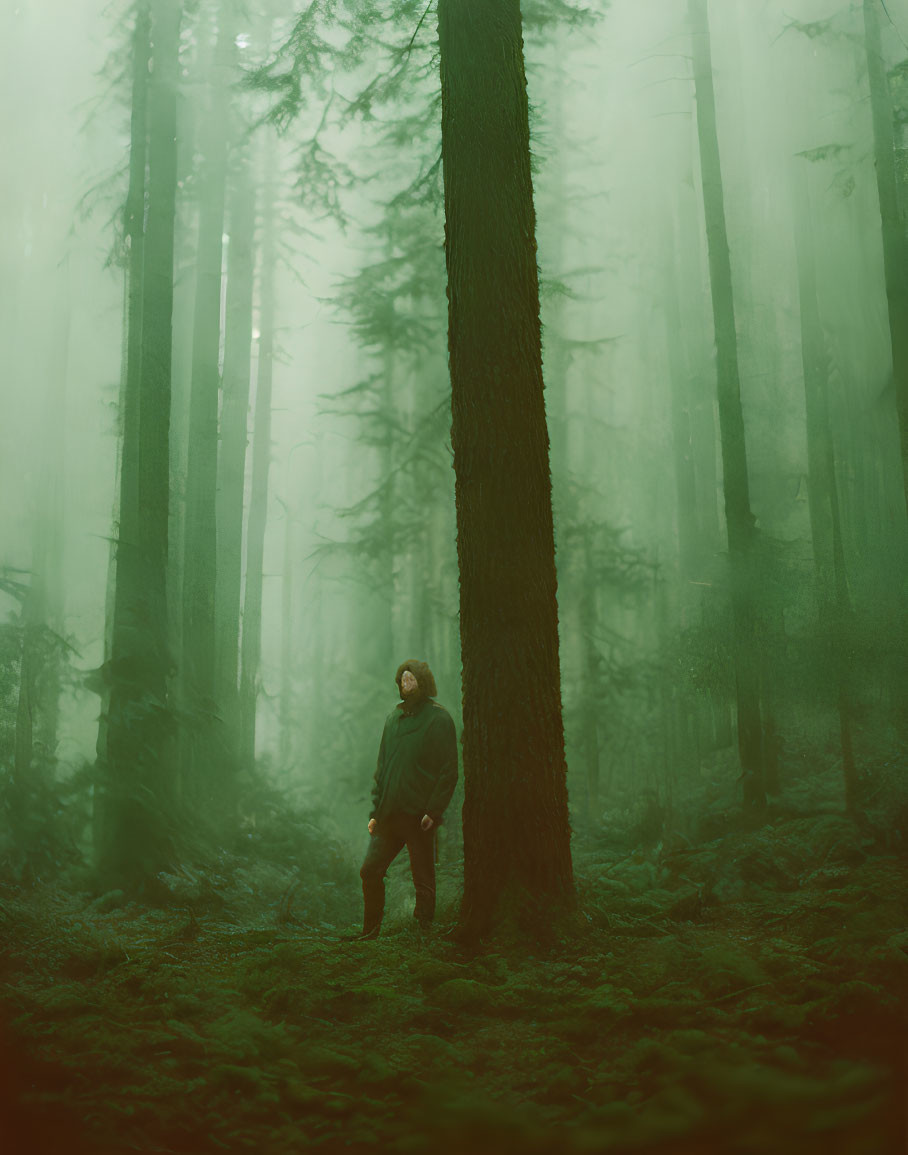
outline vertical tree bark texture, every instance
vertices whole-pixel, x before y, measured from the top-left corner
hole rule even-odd
[[[218,459],[216,627],[217,699],[222,712],[225,761],[229,770],[235,770],[239,737],[238,714],[238,690],[243,524],[251,362],[254,257],[255,198],[246,155],[239,158],[231,194],[230,215],[230,241],[228,257],[221,439]]]
[[[141,375],[142,307],[145,238],[144,231],[148,119],[148,80],[151,51],[151,11],[147,0],[138,6],[132,46],[133,62],[130,129],[129,183],[124,218],[124,234],[128,248],[124,320],[125,334],[119,401],[120,442],[118,460],[115,544],[109,565],[108,612],[105,634],[105,661],[115,677],[114,656],[125,657],[129,641],[129,631],[138,593],[138,577],[140,573],[138,495],[138,410]],[[96,866],[103,869],[108,852],[108,841],[114,820],[108,753],[108,722],[111,700],[111,686],[103,685],[97,747],[97,772],[93,801],[93,849]]]
[[[217,700],[215,644],[215,605],[217,576],[216,511],[218,443],[220,324],[228,133],[227,67],[231,59],[234,35],[229,3],[220,12],[208,122],[203,139],[204,166],[200,192],[196,292],[194,309],[189,438],[185,501],[181,683],[193,716],[184,743],[184,767],[188,789],[198,805],[208,806],[220,795],[221,775],[214,778]]]
[[[853,749],[847,644],[844,635],[851,616],[851,609],[842,537],[834,452],[828,409],[828,359],[818,300],[809,194],[806,173],[795,177],[795,235],[798,271],[802,359],[804,381],[809,481],[809,511],[817,587],[820,624],[828,642],[836,689],[836,708],[838,712],[846,808],[851,815],[858,811],[858,778]]]
[[[733,289],[717,129],[708,16],[708,0],[689,0],[697,110],[697,124],[708,248],[716,348],[720,434],[734,627],[734,649],[739,747],[745,807],[756,808],[765,803],[762,763],[762,744],[757,657],[755,651],[755,618],[752,587],[754,520],[750,505],[745,434],[741,401]]]
[[[863,0],[865,39],[873,128],[874,160],[881,216],[884,266],[890,328],[893,374],[906,501],[908,506],[908,242],[900,219],[895,161],[892,105],[883,58],[877,7],[880,0]]]
[[[579,622],[581,631],[583,715],[583,745],[586,767],[587,798],[589,817],[595,824],[601,815],[599,704],[601,689],[601,661],[595,640],[598,622],[596,598],[597,577],[593,559],[592,542],[593,530],[589,524],[582,528],[582,547],[583,569],[580,580],[579,603]]]
[[[268,485],[271,450],[271,405],[275,315],[274,284],[277,260],[275,226],[275,187],[274,141],[266,138],[266,159],[262,194],[263,218],[259,325],[260,330],[255,398],[252,456],[252,476],[247,535],[247,556],[241,651],[240,702],[242,737],[241,759],[244,766],[253,767],[255,755],[256,707],[260,656],[264,544],[267,515]]]
[[[666,291],[664,301],[666,336],[671,396],[672,442],[676,488],[678,544],[680,574],[683,585],[682,604],[691,602],[691,581],[697,577],[701,553],[701,546],[697,516],[698,506],[688,390],[689,376],[679,300],[679,286],[675,263],[676,246],[673,228],[666,238],[665,248],[666,258],[672,262],[669,274],[665,281]]]
[[[294,750],[294,735],[297,727],[293,699],[293,678],[294,656],[296,650],[293,618],[294,596],[294,556],[295,540],[293,515],[289,506],[278,499],[284,511],[284,542],[281,581],[281,647],[279,711],[280,730],[279,743],[280,766],[287,767],[291,766]],[[286,472],[290,478],[290,458]]]
[[[171,858],[171,827],[175,781],[168,702],[168,679],[173,667],[167,633],[166,577],[168,542],[173,251],[176,186],[176,157],[178,62],[181,6],[178,0],[151,0],[151,60],[149,87],[148,202],[141,301],[142,317],[137,396],[132,412],[139,430],[124,435],[122,475],[135,475],[137,564],[133,567],[119,550],[117,561],[117,607],[110,667],[112,680],[107,729],[107,779],[110,807],[99,856],[103,872],[116,875],[121,886],[134,888],[150,883]]]
[[[52,631],[38,678],[39,700],[36,739],[47,761],[55,759],[59,716],[60,682],[62,655],[61,645],[53,640],[53,634],[61,638],[65,631],[64,523],[65,514],[66,402],[72,310],[72,293],[68,256],[60,265],[55,315],[56,323],[49,363],[47,389],[46,446],[47,456],[43,479],[42,512],[38,526],[37,557],[44,592],[43,625]]]
[[[386,343],[382,360],[381,411],[385,416],[386,423],[384,443],[381,448],[379,466],[382,486],[379,498],[379,520],[381,528],[382,551],[380,559],[385,569],[384,580],[387,592],[387,611],[383,616],[380,628],[376,630],[378,649],[376,674],[380,677],[398,664],[395,646],[395,607],[398,601],[395,567],[401,560],[398,555],[400,547],[395,529],[395,500],[397,492],[397,470],[400,464],[395,455],[395,435],[396,431],[395,406],[396,372],[394,350]]]
[[[449,339],[457,518],[464,705],[464,892],[460,926],[467,936],[481,935],[505,923],[538,931],[552,912],[574,901],[561,705],[551,489],[542,378],[538,288],[526,88],[519,0],[438,0]]]

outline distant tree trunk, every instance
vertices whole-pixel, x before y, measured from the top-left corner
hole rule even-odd
[[[217,575],[217,488],[220,328],[228,132],[227,78],[224,74],[232,57],[234,34],[227,3],[220,14],[208,123],[202,139],[204,166],[200,186],[196,286],[193,328],[192,368],[185,505],[182,604],[182,685],[191,717],[184,738],[184,771],[187,789],[197,807],[208,809],[220,800],[223,778],[214,755],[219,728],[216,676],[215,606]]]
[[[307,600],[309,633],[309,642],[307,655],[311,689],[306,696],[306,714],[303,722],[305,742],[300,744],[301,754],[305,753],[311,764],[316,766],[321,751],[323,739],[323,724],[326,699],[324,680],[326,664],[326,626],[324,608],[324,580],[320,569],[314,568],[306,585],[309,592]],[[320,469],[322,448],[316,441],[317,469]]]
[[[121,516],[111,661],[108,665],[111,687],[107,718],[106,764],[101,802],[105,812],[99,831],[98,863],[102,873],[132,890],[153,885],[156,873],[172,861],[175,787],[168,694],[172,660],[168,642],[166,585],[169,497],[169,440],[176,160],[178,61],[181,6],[177,0],[151,0],[151,52],[147,73],[149,128],[147,210],[141,289],[130,283],[128,358],[120,489]],[[133,121],[131,141],[141,151],[144,84],[136,84],[140,111]],[[138,158],[131,157],[131,194],[137,192]],[[145,51],[140,10],[136,41],[137,54]],[[130,229],[140,231],[141,219],[126,214]],[[133,328],[141,316],[141,339],[136,343]],[[130,278],[137,270],[130,261]]]
[[[451,375],[464,690],[464,890],[460,928],[471,938],[508,923],[541,932],[552,914],[574,902],[561,703],[551,490],[542,378],[538,288],[526,88],[519,0],[439,0],[438,7]]]
[[[710,521],[710,513],[703,508],[711,502],[715,507],[714,428],[711,422],[705,430],[692,419],[695,379],[691,368],[692,354],[681,307],[682,293],[676,253],[686,245],[686,238],[679,243],[672,228],[665,240],[665,252],[672,255],[674,263],[666,284],[664,304],[671,404],[672,446],[677,507],[678,571],[680,582],[679,612],[681,629],[688,627],[701,615],[706,593],[702,580],[710,538],[714,536],[703,524]],[[704,743],[703,736],[707,731],[712,739],[714,709],[728,708],[725,702],[717,703],[713,694],[708,702],[703,695],[682,692],[681,686],[674,685],[670,698],[673,726],[677,734],[690,715],[692,753],[697,762]],[[712,456],[713,465],[705,484],[698,474],[698,436],[710,440],[703,457]],[[690,328],[699,329],[703,316],[691,320]],[[692,286],[685,279],[684,294],[691,295]],[[684,737],[687,746],[686,725]]]
[[[755,650],[756,617],[752,590],[755,536],[754,519],[750,505],[745,436],[741,401],[733,289],[718,141],[707,6],[707,0],[689,0],[697,107],[697,122],[707,235],[716,348],[720,432],[734,630],[734,653],[739,751],[745,807],[752,810],[765,805],[758,665]]]
[[[110,670],[114,651],[126,654],[122,632],[128,618],[128,598],[136,598],[139,569],[138,516],[138,408],[141,377],[142,303],[145,239],[144,222],[148,119],[148,79],[151,50],[151,10],[147,0],[139,5],[133,39],[133,60],[130,135],[129,185],[124,215],[124,236],[128,247],[124,320],[124,339],[119,401],[119,447],[116,486],[116,535],[110,552],[105,619],[105,667]],[[115,817],[111,812],[108,752],[108,721],[111,694],[110,678],[101,684],[101,707],[96,751],[97,769],[93,801],[93,847],[96,865],[101,868],[108,853],[108,822]],[[116,646],[113,638],[121,634]]]
[[[218,458],[216,627],[217,699],[222,713],[223,761],[231,779],[236,772],[240,735],[238,721],[238,688],[242,570],[242,548],[251,363],[254,257],[255,199],[246,155],[239,158],[230,201],[230,240],[228,256],[221,438]],[[233,793],[233,785],[222,780],[220,789]]]
[[[171,425],[170,436],[171,476],[171,513],[168,567],[168,600],[170,636],[175,655],[182,656],[183,584],[187,469],[189,453],[189,416],[192,388],[192,360],[194,305],[196,295],[198,216],[197,196],[193,195],[179,200],[175,229],[174,304]],[[183,99],[180,104],[180,132],[177,144],[178,183],[178,188],[197,189],[199,175],[199,131],[206,123],[205,110],[201,99]],[[192,33],[194,55],[209,58],[214,54],[202,48],[212,41],[211,9],[201,5]],[[211,59],[193,60],[189,57],[187,72],[191,67],[194,76],[207,76]],[[178,669],[174,687],[174,694],[182,699],[185,694],[183,671]],[[180,726],[181,759],[186,747],[186,729]]]
[[[597,580],[593,556],[593,527],[588,523],[581,528],[581,553],[583,566],[578,603],[581,636],[582,676],[581,680],[583,744],[586,774],[588,816],[592,822],[599,822],[601,815],[600,733],[599,714],[601,695],[601,658],[596,641],[596,630],[598,619],[596,600]]]
[[[702,254],[700,229],[694,197],[684,195],[679,202],[680,226],[677,233],[678,279],[676,294],[678,301],[678,322],[682,336],[679,350],[686,365],[687,381],[679,384],[679,398],[686,401],[696,497],[695,512],[697,570],[709,571],[713,557],[725,545],[719,515],[717,462],[716,391],[712,352],[705,340],[707,307],[701,265]],[[711,730],[710,743],[715,748],[731,746],[733,740],[731,704],[727,695],[717,688],[709,690],[708,718],[704,711],[703,730]],[[714,615],[715,592],[701,585],[699,603],[701,620],[706,627]],[[695,184],[691,172],[690,185]]]
[[[273,368],[275,312],[274,287],[277,261],[275,219],[275,184],[274,141],[269,136],[265,143],[266,156],[262,200],[262,217],[263,221],[260,294],[258,360],[254,410],[251,489],[247,531],[247,555],[241,651],[240,708],[242,735],[241,765],[249,770],[255,765],[256,711],[261,645],[263,567],[271,448],[271,403]]]
[[[35,682],[38,696],[35,736],[41,759],[47,769],[52,770],[56,754],[59,713],[60,679],[64,642],[64,557],[63,553],[66,428],[66,391],[71,323],[71,288],[68,257],[61,263],[54,313],[57,325],[53,338],[48,367],[45,430],[47,458],[41,476],[41,503],[36,525],[35,560],[33,568],[40,579],[41,590],[40,625],[45,638]]]
[[[667,280],[664,301],[666,340],[671,396],[672,447],[676,490],[678,549],[680,574],[683,586],[682,605],[692,601],[689,583],[698,576],[701,547],[697,514],[698,506],[688,390],[689,376],[680,307],[678,278],[673,267]],[[672,229],[665,241],[665,254],[673,261],[676,247]]]
[[[879,0],[863,0],[866,57],[869,81],[873,127],[874,162],[881,216],[884,269],[889,316],[893,377],[902,459],[902,471],[906,502],[908,506],[908,244],[900,215],[895,162],[892,103],[883,59],[877,9]]]
[[[292,764],[294,745],[293,737],[296,724],[294,716],[293,699],[295,636],[293,615],[295,574],[293,565],[295,542],[293,529],[294,521],[290,508],[285,502],[280,502],[284,510],[284,544],[281,580],[281,670],[279,704],[279,721],[280,725],[279,744],[280,766],[286,768]],[[290,477],[290,464],[288,460],[288,482]]]
[[[833,669],[841,745],[846,810],[852,814],[857,813],[859,802],[858,778],[853,749],[848,663],[844,636],[852,618],[842,537],[834,451],[828,408],[828,357],[818,301],[810,204],[806,174],[798,174],[795,181],[795,234],[798,268],[802,359],[804,380],[809,480],[809,510],[817,586],[820,625],[825,634]]]
[[[22,799],[26,797],[35,775],[51,776],[57,743],[63,622],[62,550],[63,546],[63,465],[65,442],[65,389],[71,312],[67,266],[64,262],[58,295],[52,311],[60,326],[50,350],[45,372],[47,393],[45,401],[44,429],[46,458],[38,471],[36,505],[32,525],[32,562],[29,586],[22,608],[22,640],[19,693],[15,734],[14,775]]]
[[[399,560],[398,555],[399,545],[396,532],[395,502],[397,492],[396,471],[399,465],[396,454],[395,422],[395,360],[393,348],[386,344],[382,359],[381,408],[386,417],[385,435],[379,457],[381,491],[379,497],[379,523],[381,527],[382,548],[379,557],[386,570],[379,580],[386,587],[386,609],[376,633],[379,643],[377,671],[378,677],[387,677],[388,668],[395,668],[398,663],[395,646],[395,608],[398,600],[395,567]]]
[[[13,787],[14,817],[21,818],[17,811],[28,795],[33,760],[35,703],[36,699],[36,663],[33,652],[37,642],[33,606],[36,594],[34,586],[30,585],[22,607],[22,635],[19,666],[19,680],[14,742]]]

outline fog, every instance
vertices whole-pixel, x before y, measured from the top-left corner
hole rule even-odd
[[[223,375],[232,254],[251,241],[254,276],[247,426],[244,550],[248,535],[264,277],[273,275],[274,353],[254,755],[289,797],[319,799],[350,836],[361,820],[379,722],[396,698],[392,672],[409,655],[430,661],[442,700],[458,718],[461,705],[454,481],[450,445],[435,14],[378,5],[371,25],[331,4],[314,5],[300,24],[291,5],[223,6],[187,4],[180,33],[167,607],[177,654],[186,556],[187,466],[193,453],[189,415],[200,265],[200,221],[225,189],[218,372]],[[739,772],[733,741],[735,686],[710,272],[687,3],[617,1],[582,18],[549,22],[544,4],[524,13],[558,574],[563,699],[572,821],[599,822],[654,790],[665,806],[710,784],[732,802]],[[845,662],[857,764],[868,776],[893,741],[904,707],[905,503],[877,172],[862,9],[819,0],[712,5],[710,33],[751,507],[760,544],[758,674],[785,768],[833,756],[840,727],[830,669]],[[10,12],[3,44],[2,345],[4,352],[0,520],[8,658],[3,759],[12,766],[26,588],[41,580],[43,622],[62,643],[52,748],[39,752],[45,771],[61,781],[96,758],[100,696],[91,676],[109,657],[129,299],[124,213],[129,177],[132,50],[136,13],[131,5],[24,0]],[[845,605],[824,619],[813,535],[796,231],[809,219],[832,454]],[[899,1],[878,10],[904,230],[908,12]],[[233,235],[241,168],[256,199],[254,234]],[[263,271],[264,203],[273,206],[274,267]],[[212,183],[214,140],[228,151]]]
[[[908,0],[65,0],[11,0],[0,42],[0,1148],[24,1152],[417,1151],[472,1153],[905,1152],[908,784]]]

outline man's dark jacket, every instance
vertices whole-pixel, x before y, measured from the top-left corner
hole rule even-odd
[[[424,699],[412,705],[402,701],[389,715],[383,730],[372,794],[371,818],[379,820],[392,814],[428,815],[438,824],[452,796],[457,782],[457,745],[455,725],[447,710],[432,699]]]

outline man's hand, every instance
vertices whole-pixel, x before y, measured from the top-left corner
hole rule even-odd
[[[375,817],[369,820],[368,826],[368,830],[370,834],[374,833],[377,823]]]
[[[427,814],[422,817],[421,823],[421,828],[423,831],[427,831],[431,829],[434,824],[434,820]]]

